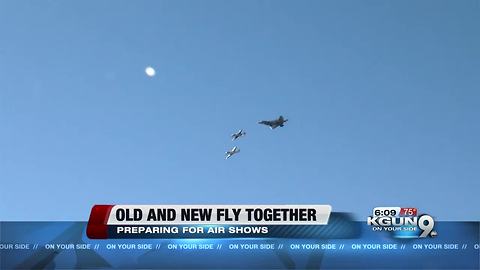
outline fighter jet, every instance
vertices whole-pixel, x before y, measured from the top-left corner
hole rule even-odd
[[[241,137],[246,135],[246,132],[242,131],[244,130],[242,129],[237,132],[231,135],[232,139],[232,141],[233,141]]]
[[[283,127],[285,122],[289,121],[287,120],[289,119],[284,119],[283,116],[279,116],[279,118],[274,120],[268,121],[261,121],[257,123],[269,126],[272,129],[274,129],[280,126],[281,127]]]
[[[235,154],[241,151],[240,150],[236,145],[235,147],[234,147],[229,151],[226,152],[225,155],[226,153],[226,158],[224,159],[227,159],[234,155]]]

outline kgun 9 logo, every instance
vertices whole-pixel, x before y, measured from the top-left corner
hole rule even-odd
[[[400,216],[399,212],[391,210],[381,210],[375,209],[373,216],[369,216],[367,220],[367,225],[373,226],[373,231],[391,231],[396,233],[394,234],[400,238],[417,238],[434,237],[438,234],[433,230],[435,222],[431,216],[426,214],[418,216]]]

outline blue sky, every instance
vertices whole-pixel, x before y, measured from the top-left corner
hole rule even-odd
[[[480,188],[480,22],[478,1],[0,1],[0,220],[87,220],[92,204],[330,204],[334,211],[353,212],[358,219],[364,219],[375,206],[412,206],[443,220],[480,220]],[[236,144],[242,152],[226,161],[223,153],[233,146],[228,135],[243,127],[248,134]],[[274,118],[281,114],[290,120],[285,127],[274,130],[255,124],[259,120]],[[143,73],[148,64],[156,68],[157,76],[150,78]]]

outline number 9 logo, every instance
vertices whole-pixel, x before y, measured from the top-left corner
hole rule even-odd
[[[419,217],[418,222],[418,227],[423,231],[419,237],[422,238],[429,236],[433,229],[435,223],[432,217],[428,215],[423,215]]]

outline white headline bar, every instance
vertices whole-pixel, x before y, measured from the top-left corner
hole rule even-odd
[[[214,224],[235,225],[327,225],[331,210],[331,205],[115,205],[112,209],[108,218],[108,225],[210,225]]]

